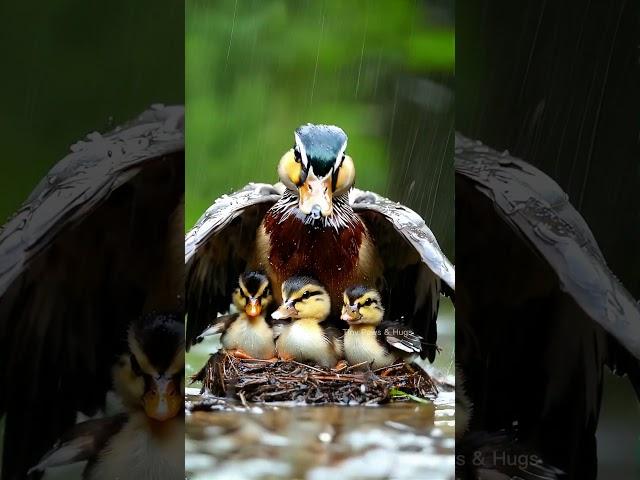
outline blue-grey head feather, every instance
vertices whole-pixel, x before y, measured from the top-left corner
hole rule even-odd
[[[323,125],[305,124],[296,129],[296,133],[304,147],[309,164],[313,167],[314,173],[319,176],[325,176],[331,169],[334,165],[338,156],[342,154],[344,146],[347,141],[347,136],[341,128],[331,125]]]

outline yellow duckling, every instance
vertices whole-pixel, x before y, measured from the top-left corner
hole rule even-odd
[[[239,312],[228,315],[218,317],[212,326],[203,332],[198,340],[205,336],[222,333],[221,340],[222,345],[225,350],[238,358],[276,359],[276,352],[273,331],[266,319],[266,310],[272,301],[272,295],[268,278],[263,273],[250,271],[239,275],[239,285],[232,294],[232,302]]]
[[[271,315],[275,320],[292,319],[291,323],[284,325],[276,342],[278,357],[284,360],[308,361],[326,367],[334,367],[342,357],[342,346],[341,333],[338,329],[326,324],[322,324],[327,318],[331,310],[330,298],[326,288],[315,279],[308,277],[297,276],[287,279],[282,285],[282,292],[283,304]]]
[[[341,319],[349,323],[349,328],[343,337],[345,358],[352,365],[367,362],[373,370],[394,364],[401,359],[411,363],[422,350],[421,337],[417,335],[409,328],[401,324],[383,320],[385,312],[380,294],[376,289],[361,285],[357,285],[348,288],[344,293]]]

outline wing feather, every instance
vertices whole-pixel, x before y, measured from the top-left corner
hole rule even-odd
[[[420,354],[422,350],[422,337],[416,334],[409,328],[401,324],[394,322],[383,322],[380,326],[388,343],[393,347],[404,352],[415,354]]]
[[[419,254],[424,264],[450,287],[455,292],[455,270],[453,266],[441,250],[435,237],[422,218],[416,212],[401,204],[390,200],[373,192],[360,190],[355,188],[350,192],[350,201],[356,212],[376,212],[394,227],[395,231],[405,239]]]
[[[566,194],[554,181],[536,168],[521,160],[456,134],[456,174],[471,184],[479,192],[490,199],[499,218],[528,243],[552,270],[558,278],[561,290],[573,298],[583,311],[616,339],[617,343],[627,350],[638,361],[640,357],[640,307],[626,289],[609,269],[594,237],[584,219],[570,203]]]

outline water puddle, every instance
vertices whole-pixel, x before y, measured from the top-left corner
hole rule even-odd
[[[321,480],[330,478],[343,479],[454,479],[454,410],[455,398],[453,393],[444,392],[431,404],[406,402],[374,407],[359,406],[249,405],[218,403],[213,400],[215,411],[195,411],[186,415],[185,464],[188,479],[209,479],[215,471],[215,479],[252,480],[292,479]],[[187,395],[187,402],[202,400],[198,395]]]

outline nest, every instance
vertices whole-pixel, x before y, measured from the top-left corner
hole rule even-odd
[[[192,381],[202,381],[202,394],[206,391],[215,396],[239,399],[243,402],[259,402],[292,401],[314,404],[375,404],[388,402],[392,400],[420,400],[434,397],[437,393],[436,385],[429,375],[420,368],[401,363],[372,371],[364,364],[355,365],[338,370],[313,366],[295,362],[238,359],[221,351],[212,355],[203,368],[192,377]]]

